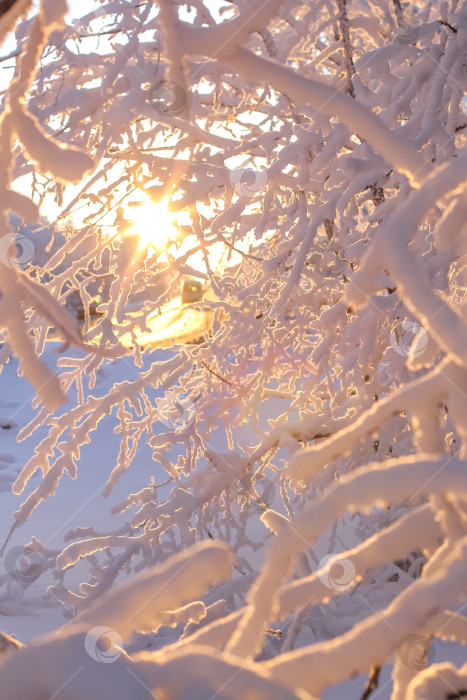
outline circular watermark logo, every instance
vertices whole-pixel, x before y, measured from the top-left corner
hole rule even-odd
[[[184,111],[188,101],[188,92],[184,87],[168,80],[161,80],[150,89],[148,97],[149,101],[156,111],[163,115],[175,116]]]
[[[467,94],[464,94],[461,100],[461,107],[464,114],[467,118]]]
[[[352,257],[350,253],[350,251],[347,247],[343,247],[338,251],[337,256],[341,261],[350,264],[352,261]]]
[[[405,320],[396,324],[393,328],[390,335],[390,343],[393,349],[401,356],[409,358],[413,358],[421,356],[426,349],[428,342],[428,335],[421,325],[413,321]]]
[[[107,14],[105,9],[103,7],[99,7],[99,8],[90,14],[86,15],[86,22],[83,22],[83,19],[76,20],[72,23],[76,28],[76,34],[81,37],[88,37],[94,35],[90,28],[90,24],[94,19],[105,16]]]
[[[248,474],[239,481],[238,493],[241,505],[249,504],[258,508],[263,511],[271,507],[274,501],[275,495],[275,484],[267,478],[256,479],[253,483],[251,476]]]
[[[177,431],[182,431],[189,427],[193,422],[195,417],[195,404],[189,399],[178,394],[172,390],[167,393],[164,397],[156,400],[158,412],[159,420],[172,430]]]
[[[90,350],[94,349],[97,351],[109,351],[113,349],[117,349],[118,345],[118,341],[115,336],[111,335],[107,335],[103,333],[99,333],[98,335],[95,335],[91,338],[84,337],[84,341],[86,345]]]
[[[342,592],[352,587],[356,577],[356,569],[354,564],[350,559],[333,554],[330,554],[321,559],[319,563],[319,577],[326,587],[336,591]],[[332,565],[323,572],[321,570],[326,567],[330,560],[333,560]]]
[[[94,660],[100,663],[112,663],[118,659],[122,652],[123,641],[121,637],[116,631],[111,628],[103,626],[96,626],[89,631],[86,635],[84,643],[85,649],[89,656]]]
[[[35,252],[35,247],[31,239],[19,233],[9,233],[0,238],[0,262],[4,265],[13,269],[26,269],[34,258]]]
[[[408,668],[415,671],[419,671],[425,668],[432,663],[435,657],[435,650],[430,637],[417,633],[408,635],[404,638],[398,648],[397,653],[399,658],[404,665]]]
[[[405,32],[398,34],[394,35],[394,42],[400,44],[405,44],[405,45],[414,43],[418,40],[419,36],[419,27],[413,26],[408,28]]]
[[[34,582],[45,570],[46,566],[43,556],[38,552],[33,550],[29,547],[18,546],[9,550],[5,556],[4,565],[7,572],[11,578],[21,583],[30,584]]]
[[[335,277],[339,276],[347,269],[348,265],[348,261],[344,259],[337,253],[327,252],[323,254],[323,258],[321,266],[321,273],[325,276],[329,276],[331,275]]]
[[[332,244],[332,240],[327,235],[323,234],[318,234],[314,239],[314,243],[316,248],[320,251],[326,251],[330,249]]]
[[[268,180],[268,174],[264,171],[258,171],[252,168],[242,168],[230,171],[229,176],[230,183],[239,196],[244,197],[252,198],[263,192],[266,188]]]

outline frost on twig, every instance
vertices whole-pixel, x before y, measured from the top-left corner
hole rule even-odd
[[[140,636],[115,669],[128,665],[165,694],[188,697],[195,686],[203,698],[219,691],[231,673],[239,680],[225,691],[226,698],[244,697],[247,680],[258,697],[316,697],[328,686],[383,664],[394,663],[394,699],[430,696],[444,670],[408,668],[403,651],[411,634],[420,633],[431,643],[446,638],[465,643],[465,620],[454,609],[465,588],[467,328],[465,320],[465,154],[464,54],[467,15],[459,3],[230,3],[218,23],[205,3],[194,3],[189,21],[174,3],[101,3],[79,30],[62,22],[63,4],[43,3],[37,18],[17,28],[22,53],[0,122],[2,235],[9,233],[8,207],[27,219],[39,216],[36,204],[11,189],[29,167],[35,173],[35,202],[42,199],[37,178],[55,196],[63,217],[73,216],[41,265],[2,267],[0,309],[8,345],[0,357],[6,363],[11,347],[44,404],[18,438],[42,435],[13,486],[15,494],[27,493],[14,514],[15,534],[37,507],[46,509],[64,475],[78,476],[82,447],[92,441],[105,420],[113,421],[120,445],[114,464],[103,465],[109,497],[119,480],[130,476],[139,448],[148,443],[154,464],[154,477],[113,506],[115,529],[74,528],[55,561],[53,595],[77,613],[62,657],[80,659],[79,619],[98,625],[122,623],[112,605],[135,607],[151,585],[145,574],[167,584],[169,569],[178,584],[166,587],[157,607],[123,621],[121,635],[147,631],[157,647],[136,659]],[[172,348],[166,356],[142,354],[137,339],[177,295],[182,276],[196,276],[210,286],[202,310],[212,319],[200,343]],[[134,242],[124,216],[145,196],[180,216],[173,237],[158,250]],[[39,360],[50,326],[67,343],[86,352],[77,356],[63,352],[56,376]],[[132,378],[99,383],[120,338],[132,349]],[[18,607],[32,605],[30,586],[0,578]],[[204,540],[215,544],[190,563],[182,556],[178,564],[169,558]],[[220,581],[233,563],[218,542],[228,541],[237,555],[231,581]],[[83,316],[83,338],[66,308],[75,304]],[[123,571],[135,573],[135,597],[119,579]],[[31,649],[31,660],[51,652],[50,640]],[[54,410],[76,388],[76,404],[67,411]],[[169,419],[164,411],[171,396],[177,409]],[[89,568],[88,580],[74,587],[82,568]],[[138,697],[121,675],[121,692]],[[69,199],[63,181],[79,182]],[[179,568],[181,560],[193,577],[185,582]],[[111,43],[87,50],[94,39]],[[18,669],[12,655],[5,673]],[[155,630],[172,624],[169,636]]]
[[[50,1],[43,4],[33,24],[29,41],[16,76],[12,81],[5,99],[5,106],[0,123],[0,170],[2,174],[4,194],[10,190],[12,162],[12,146],[16,136],[20,140],[26,151],[44,172],[51,172],[59,179],[77,183],[93,165],[92,159],[86,154],[74,149],[65,149],[44,135],[35,118],[24,111],[24,97],[33,80],[36,64],[44,46],[46,33],[62,26],[66,6],[64,2],[56,3],[53,9]],[[47,298],[48,306],[53,305],[55,312],[54,318],[60,315],[70,328],[71,317],[50,298],[45,290],[40,290],[35,282],[28,280],[18,283],[16,271],[3,265],[0,286],[2,314],[2,325],[7,328],[7,335],[11,348],[20,358],[24,372],[36,389],[44,404],[53,410],[66,400],[58,379],[36,356],[26,329],[20,305],[23,302],[40,312],[45,310],[38,298]],[[8,206],[4,201],[0,216],[0,239],[6,240],[9,235]],[[78,341],[76,328],[63,334],[65,342]],[[26,10],[26,5],[22,3],[22,10]]]

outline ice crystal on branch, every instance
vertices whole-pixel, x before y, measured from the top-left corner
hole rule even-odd
[[[465,672],[436,662],[436,644],[445,639],[467,640],[459,603],[467,587],[466,468],[467,325],[465,319],[466,148],[465,69],[466,8],[460,3],[296,2],[161,3],[98,2],[87,16],[65,21],[65,3],[42,0],[37,11],[19,0],[0,19],[0,33],[16,26],[16,72],[5,93],[1,118],[0,313],[3,364],[14,353],[37,393],[35,418],[18,432],[18,440],[36,435],[35,452],[13,482],[13,493],[26,496],[12,517],[15,535],[36,508],[49,509],[62,478],[79,474],[81,451],[111,419],[121,444],[115,463],[98,465],[107,479],[102,492],[107,497],[149,444],[154,466],[152,481],[113,506],[117,527],[103,532],[87,523],[68,532],[63,552],[48,550],[37,538],[21,547],[5,545],[6,572],[0,581],[17,612],[32,605],[31,588],[54,576],[49,592],[74,617],[57,638],[42,638],[25,650],[7,643],[0,669],[3,696],[39,700],[69,682],[69,697],[143,697],[142,690],[169,698],[242,697],[311,698],[359,673],[369,674],[372,688],[384,663],[393,665],[393,700],[438,697],[443,681],[460,694]],[[33,222],[52,199],[60,211],[61,233],[47,246],[12,229],[10,213]],[[180,285],[189,278],[193,287],[175,346],[163,323],[168,314],[178,322]],[[50,336],[65,343],[55,373],[42,359]],[[77,588],[70,575],[87,569],[90,577]],[[14,189],[26,177],[31,185],[30,198]],[[42,665],[56,653],[58,662],[48,675]],[[72,676],[80,667],[89,669],[84,682]],[[24,663],[38,672],[19,679]],[[118,375],[123,366],[132,368],[130,379]]]

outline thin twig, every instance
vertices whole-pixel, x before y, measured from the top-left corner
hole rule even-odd
[[[378,687],[380,670],[382,666],[376,665],[371,668],[370,674],[363,693],[360,700],[367,700],[372,692]]]
[[[212,369],[211,369],[207,363],[203,360],[201,363],[211,374],[215,376],[222,381],[226,383],[230,386],[236,389],[243,388],[241,385],[236,385],[231,382],[223,377]]]
[[[440,20],[439,19],[439,23],[444,26],[448,28],[455,33],[458,33],[458,29],[447,22]]]

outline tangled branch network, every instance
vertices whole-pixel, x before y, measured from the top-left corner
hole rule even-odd
[[[116,464],[104,464],[107,497],[149,444],[155,471],[151,482],[112,507],[118,523],[112,532],[88,525],[68,531],[62,551],[51,550],[37,538],[18,550],[5,543],[0,597],[31,611],[40,604],[33,591],[52,578],[46,605],[63,605],[69,620],[58,632],[24,645],[0,634],[1,700],[91,699],[312,699],[332,690],[346,698],[345,681],[359,674],[363,699],[376,689],[380,669],[390,670],[385,691],[392,700],[441,700],[466,696],[467,668],[436,660],[436,651],[445,641],[467,644],[467,372],[466,275],[467,253],[467,6],[458,0],[420,3],[376,0],[187,2],[100,1],[79,21],[70,16],[65,0],[17,0],[0,9],[0,35],[15,38],[14,76],[4,88],[0,125],[0,363],[18,359],[20,371],[34,388],[34,419],[19,429],[18,441],[33,437],[36,449],[11,486],[22,501],[13,515],[11,534],[17,535],[35,509],[52,509],[56,491],[65,476],[78,477],[82,447],[93,441],[110,417],[121,442]],[[193,308],[210,316],[198,343],[175,345],[164,353],[142,351],[138,338],[178,295],[181,279],[199,279],[209,291]],[[156,205],[153,243],[128,231],[126,215],[143,195]],[[52,202],[59,214],[54,238],[42,247],[43,212]],[[56,370],[44,360],[51,333],[63,343]],[[132,367],[131,379],[115,376],[105,391],[99,381],[109,367]],[[36,226],[34,234],[13,230],[13,217]],[[162,235],[161,205],[174,234]]]

